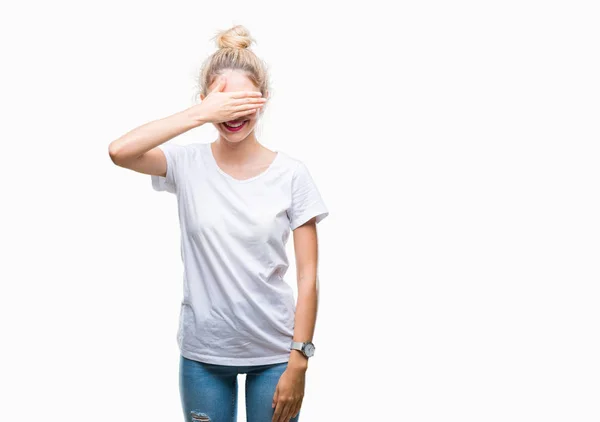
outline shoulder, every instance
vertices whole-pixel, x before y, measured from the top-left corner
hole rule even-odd
[[[199,142],[195,142],[186,144],[180,144],[173,142],[167,142],[158,146],[164,153],[174,160],[181,161],[189,157],[195,157],[203,153],[205,144]]]
[[[282,161],[284,162],[288,172],[289,178],[293,185],[304,185],[308,183],[314,183],[311,172],[308,167],[306,163],[302,160],[294,156],[292,156],[284,152]]]
[[[279,157],[278,155],[279,166],[283,172],[287,173],[289,176],[293,177],[300,168],[304,167],[304,163],[299,159],[285,152],[280,150],[278,151]]]

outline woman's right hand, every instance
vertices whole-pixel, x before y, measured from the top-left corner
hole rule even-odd
[[[193,106],[189,109],[190,115],[195,119],[202,123],[219,123],[233,120],[256,113],[264,104],[267,100],[262,97],[262,93],[257,91],[240,91],[224,92],[222,91],[225,86],[226,78],[221,76],[215,86],[204,99],[200,104]]]

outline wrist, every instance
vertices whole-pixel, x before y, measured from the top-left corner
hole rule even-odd
[[[295,370],[299,370],[306,371],[308,366],[308,359],[301,351],[293,349],[290,354],[289,362],[287,367]]]
[[[203,116],[198,114],[196,106],[187,109],[182,112],[182,117],[190,126],[195,127],[199,127],[207,122]]]

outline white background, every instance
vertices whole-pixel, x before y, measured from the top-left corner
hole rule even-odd
[[[215,49],[211,36],[238,23],[246,26],[258,43],[253,50],[269,64],[274,93],[258,133],[262,143],[306,162],[331,213],[319,226],[321,298],[315,337],[316,353],[309,366],[301,422],[348,421],[598,421],[600,417],[600,281],[599,14],[591,1],[492,1],[347,2],[164,2],[132,1],[11,3],[1,13],[2,186],[0,319],[2,324],[0,420],[10,421],[182,421],[178,383],[177,319],[182,291],[178,225],[174,195],[152,191],[150,177],[115,166],[108,157],[108,144],[136,126],[191,107],[199,64]],[[216,140],[216,129],[204,125],[170,141],[183,144]],[[240,388],[239,421],[244,420],[243,384]],[[295,288],[295,268],[291,266],[285,278]]]

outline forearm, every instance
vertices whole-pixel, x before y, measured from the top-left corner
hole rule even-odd
[[[314,269],[301,276],[298,283],[298,296],[296,308],[293,340],[299,342],[312,341],[315,329],[318,305],[318,286]],[[291,350],[289,365],[297,368],[306,369],[308,364],[308,359],[299,350]]]
[[[146,152],[191,129],[199,126],[204,123],[193,115],[187,109],[174,114],[142,125],[128,132],[110,144],[109,149],[114,154],[125,160],[138,157]]]

